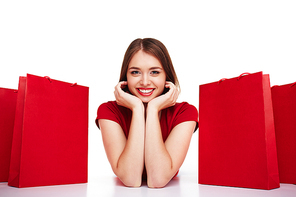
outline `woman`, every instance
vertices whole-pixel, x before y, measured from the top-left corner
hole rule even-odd
[[[150,38],[144,39],[137,39],[132,42],[126,51],[121,70],[120,78],[120,82],[116,85],[114,93],[116,100],[101,104],[98,110],[96,122],[102,133],[102,137],[105,149],[108,159],[115,174],[126,186],[133,187],[137,187],[141,186],[142,180],[147,178],[147,186],[157,188],[164,187],[177,173],[184,160],[187,153],[192,135],[197,128],[197,111],[195,107],[185,102],[181,103],[176,103],[179,93],[179,83],[166,47],[160,41]]]

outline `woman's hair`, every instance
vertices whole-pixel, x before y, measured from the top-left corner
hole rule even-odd
[[[127,81],[127,72],[129,64],[131,60],[136,53],[141,50],[144,52],[153,56],[159,60],[166,74],[166,81],[170,81],[171,82],[179,89],[180,89],[179,82],[176,74],[169,54],[167,49],[166,48],[163,43],[158,40],[152,38],[148,38],[140,39],[141,38],[134,40],[128,47],[124,57],[121,69],[120,77],[119,81]]]

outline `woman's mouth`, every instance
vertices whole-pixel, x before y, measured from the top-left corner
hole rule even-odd
[[[137,88],[138,93],[142,96],[148,96],[152,95],[152,94],[154,90],[154,88]]]

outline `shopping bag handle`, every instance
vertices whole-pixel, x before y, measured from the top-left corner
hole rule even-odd
[[[239,76],[237,80],[240,80],[243,76],[248,75],[250,75],[250,73],[246,72],[244,73],[243,73]]]
[[[50,83],[52,82],[51,78],[47,76],[43,77],[47,79],[48,79]],[[72,87],[77,85],[77,83],[73,83],[69,86]]]
[[[222,82],[226,80],[227,80],[227,78],[223,78],[218,81],[218,85]]]
[[[48,79],[50,83],[52,82],[50,77],[46,76],[44,78]]]
[[[250,75],[250,73],[246,72],[244,73],[243,73],[236,79],[239,80],[244,76],[247,75]],[[218,81],[218,85],[222,82],[226,80],[228,78],[223,78]],[[296,83],[296,82],[295,81],[295,83]]]

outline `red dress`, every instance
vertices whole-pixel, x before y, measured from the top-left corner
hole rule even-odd
[[[165,142],[170,133],[175,126],[183,122],[188,121],[195,121],[196,123],[195,132],[198,127],[198,113],[196,107],[185,102],[181,103],[177,103],[173,106],[162,110],[160,121],[161,128],[163,140]],[[128,137],[131,121],[132,115],[132,111],[125,107],[117,105],[116,101],[110,101],[100,105],[97,112],[96,124],[99,128],[98,119],[106,119],[111,120],[119,124],[123,130],[126,137]],[[145,178],[145,169],[142,176]]]

